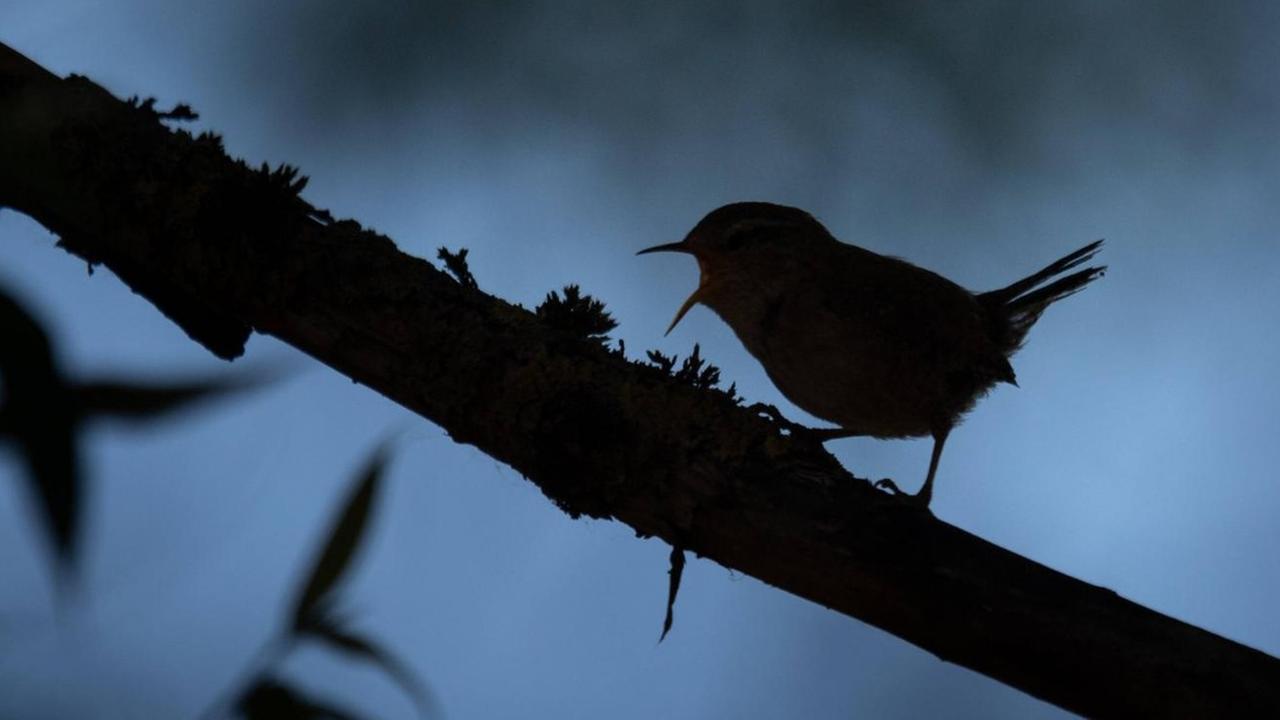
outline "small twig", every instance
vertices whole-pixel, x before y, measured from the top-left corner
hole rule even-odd
[[[670,564],[669,573],[669,590],[665,617],[659,643],[663,641],[673,626],[673,608],[678,593],[684,567],[686,562],[683,546],[673,545],[669,560]]]

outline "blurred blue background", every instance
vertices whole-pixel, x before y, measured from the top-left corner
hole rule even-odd
[[[841,239],[912,260],[977,290],[999,287],[1100,236],[1108,277],[1047,313],[1014,363],[1023,388],[998,388],[950,439],[932,509],[943,519],[1042,563],[1268,653],[1280,654],[1277,463],[1280,272],[1280,84],[1280,5],[1272,3],[789,3],[621,4],[579,3],[112,2],[9,0],[0,5],[0,39],[56,73],[84,73],[116,94],[191,103],[236,156],[299,165],[311,178],[306,199],[392,236],[407,253],[433,258],[437,246],[465,247],[482,288],[528,307],[570,281],[607,301],[628,347],[686,354],[695,341],[749,400],[775,403],[800,420],[720,320],[698,308],[666,339],[661,332],[697,278],[688,257],[633,257],[635,249],[678,239],[707,211],[730,200],[765,199],[808,208]],[[27,504],[14,455],[0,453],[0,718],[193,718],[228,688],[263,639],[282,623],[291,592],[361,460],[388,429],[406,423],[371,539],[348,593],[360,628],[397,652],[432,686],[450,718],[1058,717],[1062,712],[847,618],[700,559],[688,565],[672,636],[656,646],[666,591],[667,548],[616,523],[570,521],[518,474],[273,339],[254,337],[247,360],[302,368],[288,381],[143,432],[102,423],[85,436],[91,494],[84,516],[86,602],[55,623],[47,550]],[[0,281],[40,314],[71,371],[169,378],[228,370],[106,271],[92,275],[28,217],[0,212]],[[412,703],[381,673],[305,648],[285,666],[290,682],[375,717],[412,718]],[[845,440],[828,445],[855,474],[917,483],[927,463],[928,441]]]

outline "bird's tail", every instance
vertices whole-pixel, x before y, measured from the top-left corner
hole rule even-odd
[[[1006,287],[977,295],[979,302],[986,308],[994,326],[993,330],[998,342],[1005,350],[1007,356],[1021,347],[1030,328],[1050,304],[1078,292],[1091,282],[1105,274],[1106,266],[1088,267],[1061,277],[1063,273],[1091,260],[1100,249],[1104,241],[1098,240],[1058,260],[1039,271]]]

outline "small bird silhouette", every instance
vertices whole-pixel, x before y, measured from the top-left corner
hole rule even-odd
[[[1009,359],[1022,345],[1029,329],[1049,305],[1078,291],[1105,272],[1105,265],[1063,274],[1091,260],[1101,247],[1101,239],[1004,288],[976,294],[937,274],[903,261],[838,241],[811,214],[797,208],[762,202],[743,202],[723,206],[706,215],[682,241],[648,248],[637,254],[666,251],[693,254],[700,268],[700,284],[679,309],[667,331],[671,331],[692,306],[701,302],[718,314],[762,365],[782,394],[808,413],[840,426],[832,429],[808,429],[786,421],[770,407],[770,414],[794,431],[822,441],[849,436],[900,438],[931,435],[934,441],[928,472],[920,490],[910,498],[925,508],[929,505],[941,452],[952,427],[998,382],[1017,383]],[[891,480],[878,483],[900,495]]]

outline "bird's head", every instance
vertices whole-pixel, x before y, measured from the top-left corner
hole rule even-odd
[[[804,242],[818,240],[832,240],[827,230],[807,212],[797,208],[765,202],[741,202],[723,206],[709,213],[679,242],[664,244],[641,250],[637,254],[660,252],[680,252],[693,255],[699,264],[700,284],[681,306],[667,330],[668,334],[694,305],[700,302],[707,303],[727,282],[751,283],[766,277],[778,268],[778,262]]]

